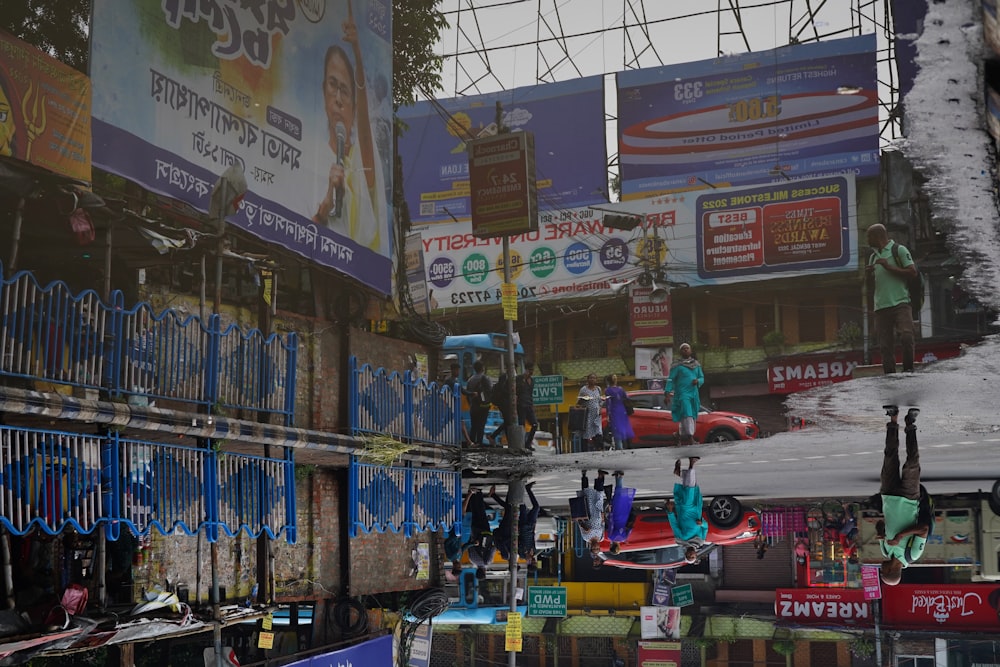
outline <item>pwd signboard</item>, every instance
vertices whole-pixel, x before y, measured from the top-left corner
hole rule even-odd
[[[528,606],[527,615],[533,617],[555,617],[562,618],[567,615],[567,587],[551,586],[528,586]]]
[[[533,401],[536,406],[543,405],[557,405],[562,403],[564,399],[563,387],[564,379],[562,375],[542,375],[533,377],[534,382],[533,389]]]
[[[692,586],[689,584],[682,585],[673,587],[671,593],[673,606],[682,607],[690,605],[694,603]]]

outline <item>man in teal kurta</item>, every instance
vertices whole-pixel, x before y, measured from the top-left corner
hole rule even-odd
[[[694,466],[700,457],[689,457],[689,469],[681,471],[681,460],[675,462],[674,474],[682,479],[674,485],[674,498],[668,505],[668,519],[678,545],[685,547],[685,559],[689,564],[697,561],[697,549],[704,544],[709,527],[703,518],[703,501],[701,491],[696,481]]]
[[[882,498],[884,521],[879,521],[876,527],[882,555],[886,558],[881,567],[881,577],[884,584],[897,585],[901,579],[902,569],[907,567],[922,556],[929,532],[929,525],[919,520],[920,490],[920,467],[915,422],[919,410],[911,408],[905,418],[906,458],[901,471],[899,462],[898,411],[897,406],[886,406],[890,421],[887,426],[880,492]]]
[[[672,399],[671,406],[672,420],[679,423],[679,445],[693,445],[696,421],[700,410],[700,400],[699,389],[704,383],[704,375],[700,364],[692,355],[692,349],[689,343],[683,343],[679,349],[680,359],[674,359],[665,389],[666,396]]]

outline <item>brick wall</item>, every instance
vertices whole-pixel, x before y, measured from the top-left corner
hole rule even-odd
[[[340,593],[345,581],[341,571],[341,515],[342,475],[330,470],[301,468],[296,480],[297,508],[297,543],[291,546],[282,538],[271,542],[277,600],[303,600],[335,597]],[[163,586],[182,584],[189,588],[191,601],[196,599],[196,580],[200,570],[201,577],[200,600],[207,601],[211,582],[210,544],[202,537],[200,559],[198,555],[198,537],[181,535],[163,536],[154,531],[150,547],[145,551],[140,565],[133,570],[137,588],[147,590],[156,584]],[[235,538],[221,537],[218,543],[220,587],[225,585],[227,600],[246,599],[257,579],[257,562],[256,541],[242,532]]]
[[[380,533],[362,534],[350,540],[351,595],[355,596],[394,591],[420,590],[438,584],[444,556],[440,536],[435,533],[419,533],[408,539],[401,533]],[[428,543],[430,562],[428,580],[417,580],[413,572],[413,562],[411,553],[421,542]]]

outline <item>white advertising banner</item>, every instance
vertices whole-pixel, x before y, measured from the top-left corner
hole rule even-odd
[[[700,286],[856,270],[858,253],[855,183],[851,174],[757,186],[680,194],[632,202],[627,211],[644,216],[644,224],[631,231],[604,228],[602,211],[587,207],[540,214],[538,230],[511,236],[511,269],[520,302],[606,297],[625,298],[624,293],[610,289],[615,283],[636,277],[647,269],[662,268],[671,282]],[[501,238],[477,239],[473,235],[470,223],[438,224],[420,231],[431,309],[437,312],[488,305],[499,306],[503,267]]]

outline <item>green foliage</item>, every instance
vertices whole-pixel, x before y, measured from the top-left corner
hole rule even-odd
[[[764,335],[762,340],[764,347],[780,347],[784,345],[786,341],[785,335],[779,330],[772,330]]]
[[[89,55],[88,32],[91,4],[90,0],[3,0],[3,28],[18,38],[40,49],[79,71],[86,73]]]
[[[787,656],[794,654],[796,650],[797,646],[796,642],[793,640],[787,639],[783,639],[772,642],[772,648],[774,652],[780,655]]]
[[[857,322],[850,321],[844,323],[838,330],[836,335],[838,345],[849,348],[855,347],[862,341],[862,332]]]
[[[870,635],[857,635],[851,639],[849,647],[850,652],[855,656],[863,660],[871,658],[875,651],[873,639]]]
[[[371,435],[363,437],[364,444],[363,448],[357,451],[358,458],[366,462],[386,467],[390,466],[397,461],[401,459],[403,455],[412,450],[414,446],[384,435]]]
[[[395,108],[413,102],[418,92],[434,93],[439,90],[442,59],[435,50],[441,30],[447,26],[447,20],[437,8],[442,0],[393,0],[393,94]],[[64,63],[86,74],[89,60],[89,45],[88,40],[91,5],[91,0],[3,0],[2,27],[15,36],[55,57]]]
[[[393,0],[393,97],[394,109],[416,102],[418,92],[431,96],[440,90],[442,59],[435,51],[441,30],[447,26],[447,20],[437,8],[442,0]]]
[[[300,481],[308,479],[311,475],[315,473],[317,469],[317,465],[307,464],[296,464],[295,466],[294,473],[295,479]]]

